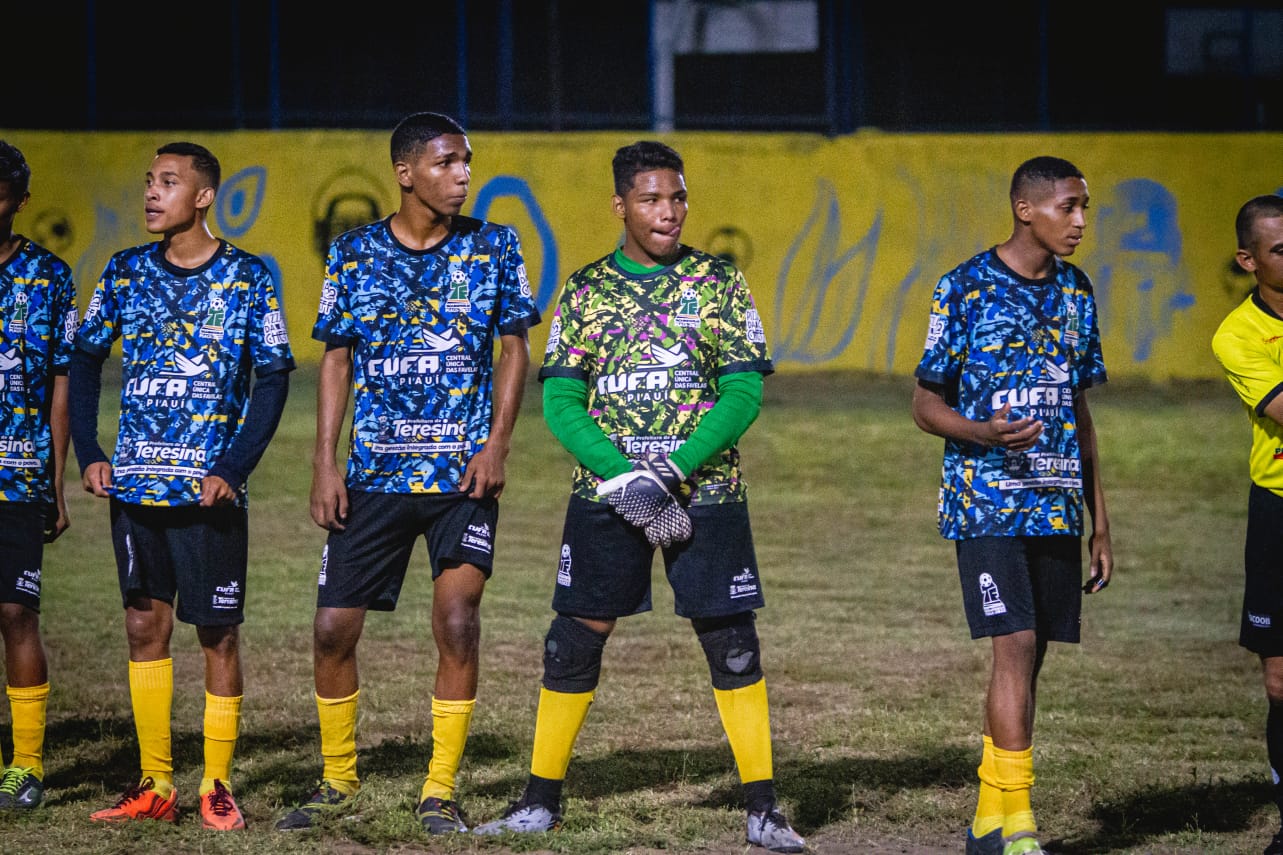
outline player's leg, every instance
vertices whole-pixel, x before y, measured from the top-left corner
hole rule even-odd
[[[1002,855],[1008,822],[1007,809],[1012,810],[1011,833],[1029,832],[1028,798],[1033,779],[1031,742],[1032,688],[1039,648],[1033,588],[1022,538],[984,537],[958,541],[956,547],[964,610],[972,639],[989,638],[991,647],[991,672],[984,706],[981,761],[977,769],[978,787],[975,815],[966,835],[967,855]]]
[[[413,496],[349,491],[349,511],[346,528],[328,534],[318,575],[317,604],[313,628],[314,683],[323,765],[321,781],[307,799],[278,822],[277,830],[309,828],[320,816],[332,813],[360,790],[360,780],[357,768],[356,731],[359,696],[357,650],[368,610],[389,611],[394,610],[418,531],[415,527]]]
[[[433,748],[416,811],[422,827],[430,834],[461,832],[468,830],[454,797],[458,769],[462,759],[476,701],[479,665],[480,629],[480,605],[486,582],[491,573],[498,518],[498,503],[493,497],[479,500],[466,496],[424,496],[420,502],[433,575],[432,628],[438,659],[432,704]]]
[[[744,502],[690,508],[694,534],[690,541],[664,551],[667,575],[674,592],[676,613],[690,619],[709,666],[714,699],[738,769],[746,806],[746,840],[775,852],[801,852],[805,842],[791,827],[778,806],[773,774],[773,753],[768,697],[754,612],[765,605],[755,554],[747,506]]]
[[[1273,785],[1274,800],[1280,815],[1280,828],[1264,851],[1269,855],[1283,855],[1283,717],[1283,576],[1280,572],[1279,556],[1283,554],[1283,497],[1252,483],[1250,491],[1245,546],[1245,578],[1239,644],[1260,656],[1264,686],[1268,705],[1265,727],[1266,747]]]
[[[243,679],[238,630],[244,618],[248,555],[248,520],[246,508],[228,505],[214,508],[193,507],[175,510],[177,523],[168,535],[176,563],[178,587],[176,620],[194,626],[204,659],[205,706],[202,725],[204,766],[198,792],[203,827],[216,830],[236,830],[245,828],[245,820],[232,795],[232,764],[239,735],[243,688]]]
[[[593,700],[599,680],[604,647],[619,617],[650,610],[650,570],[654,552],[642,531],[627,525],[608,505],[571,496],[567,510],[553,602],[556,614],[544,638],[543,673],[528,782],[522,795],[500,819],[476,827],[477,834],[547,831],[560,824],[562,791],[573,748]]]
[[[0,555],[4,556],[0,571],[0,586],[4,599],[0,604],[0,630],[5,646],[6,690],[11,714],[13,749],[11,762],[0,777],[0,809],[32,809],[42,803],[44,792],[43,753],[49,691],[47,659],[39,628],[40,570],[43,553],[43,506],[39,504],[0,502]]]

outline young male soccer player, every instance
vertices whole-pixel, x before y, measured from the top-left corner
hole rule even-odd
[[[478,833],[546,831],[559,826],[562,787],[574,744],[598,685],[603,649],[619,618],[651,609],[650,572],[655,546],[661,546],[678,614],[690,620],[709,663],[716,702],[747,797],[747,841],[780,852],[801,852],[805,845],[776,807],[767,696],[754,620],[764,601],[753,548],[746,494],[735,444],[759,413],[763,377],[773,370],[762,325],[743,275],[727,261],[680,243],[688,204],[683,163],[677,152],[659,142],[643,141],[619,149],[614,158],[613,214],[624,222],[623,246],[570,276],[556,310],[541,373],[545,417],[551,430],[576,459],[552,606],[556,613],[545,640],[543,674],[529,778],[523,796],[501,818],[477,828]]]
[[[44,793],[43,747],[49,686],[46,656],[39,627],[43,545],[56,539],[69,525],[64,496],[63,476],[68,447],[67,372],[77,320],[76,294],[70,267],[54,254],[12,230],[15,218],[28,202],[31,170],[20,149],[0,139],[0,397],[0,577],[0,628],[4,639],[6,687],[12,717],[13,759],[0,776],[0,810],[28,810],[41,804]]]
[[[1281,827],[1265,850],[1266,855],[1283,855],[1283,680],[1283,587],[1278,583],[1283,566],[1283,416],[1283,294],[1283,195],[1262,195],[1246,201],[1236,217],[1237,263],[1255,277],[1256,285],[1251,294],[1222,321],[1212,340],[1213,351],[1246,409],[1253,428],[1249,465],[1250,481],[1245,553],[1245,584],[1239,643],[1260,657],[1267,699],[1266,746],[1274,784],[1274,797],[1281,816]]]
[[[941,278],[935,289],[924,355],[918,366],[911,410],[919,428],[946,439],[938,519],[941,535],[955,542],[964,606],[972,638],[991,637],[992,668],[985,709],[978,803],[965,847],[969,855],[1022,855],[1041,852],[1030,801],[1033,772],[1032,743],[1037,679],[1049,641],[1079,642],[1084,497],[1091,520],[1089,593],[1104,589],[1112,576],[1113,556],[1087,389],[1106,382],[1091,282],[1081,270],[1062,259],[1077,250],[1086,226],[1087,184],[1075,165],[1055,157],[1037,157],[1018,166],[1009,187],[1014,230],[1006,241],[973,257]]]
[[[322,782],[309,800],[277,823],[278,830],[304,828],[358,792],[355,740],[359,689],[356,650],[368,610],[393,610],[417,539],[426,539],[433,580],[432,630],[439,658],[432,701],[433,749],[416,814],[429,835],[467,830],[453,793],[475,703],[478,679],[481,597],[492,566],[499,498],[505,484],[505,464],[529,366],[528,328],[540,321],[528,282],[515,230],[459,215],[469,193],[471,150],[465,131],[449,116],[425,112],[403,118],[391,135],[391,162],[401,193],[399,209],[387,218],[344,233],[331,242],[314,337],[327,345],[320,368],[311,509],[313,520],[329,532],[322,557],[314,629],[315,687],[323,761]],[[355,402],[345,480],[335,463],[336,449],[349,395]],[[496,336],[500,351],[497,367],[493,357]]]
[[[129,649],[129,685],[141,761],[141,779],[110,806],[91,815],[96,822],[116,822],[146,818],[175,821],[177,802],[171,750],[172,662],[169,646],[175,619],[195,626],[205,663],[204,771],[199,791],[203,826],[223,831],[245,827],[230,788],[231,764],[239,729],[243,684],[238,638],[243,615],[247,570],[247,481],[276,429],[286,398],[293,359],[273,277],[262,260],[212,235],[206,221],[220,182],[220,163],[204,146],[177,141],[159,148],[146,174],[144,198],[146,229],[160,240],[118,252],[110,259],[94,292],[77,336],[70,377],[73,440],[86,490],[110,501],[110,518]],[[122,382],[118,436],[110,462],[98,444],[97,429],[102,366],[117,338],[122,340]]]

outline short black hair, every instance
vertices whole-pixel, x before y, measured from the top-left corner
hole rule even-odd
[[[390,143],[390,153],[393,164],[410,161],[431,139],[447,134],[466,135],[464,128],[454,119],[442,113],[430,112],[419,112],[410,115],[401,120],[393,130]]]
[[[1235,224],[1239,249],[1248,249],[1252,239],[1253,227],[1258,219],[1283,217],[1283,196],[1276,194],[1258,195],[1244,203],[1237,214]]]
[[[22,152],[16,147],[4,140],[0,140],[0,182],[4,182],[9,184],[15,196],[23,197],[29,192],[31,170]]]
[[[1048,183],[1054,184],[1058,180],[1074,178],[1084,179],[1083,173],[1070,161],[1058,157],[1048,156],[1038,156],[1025,161],[1013,173],[1009,192],[1011,201],[1014,202],[1028,193],[1030,185]]]
[[[618,149],[615,154],[612,163],[614,185],[615,193],[622,197],[633,187],[635,178],[640,173],[662,169],[670,169],[680,174],[684,173],[684,165],[682,159],[676,150],[661,142],[644,140]]]
[[[197,143],[180,141],[166,144],[158,148],[156,154],[160,155],[169,154],[192,157],[193,168],[208,181],[210,186],[215,190],[219,188],[221,181],[221,167],[217,158],[205,147]]]

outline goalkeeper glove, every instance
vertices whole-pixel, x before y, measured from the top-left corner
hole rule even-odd
[[[665,547],[691,538],[692,528],[689,517],[667,486],[671,482],[678,489],[684,479],[679,469],[665,458],[634,461],[634,469],[600,484],[597,489],[598,495],[605,496],[610,506],[630,524],[643,529],[651,546]]]

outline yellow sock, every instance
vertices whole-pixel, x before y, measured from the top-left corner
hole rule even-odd
[[[982,758],[977,770],[979,779],[979,791],[974,819],[971,828],[974,837],[979,838],[1003,827],[1005,815],[1003,792],[996,784],[997,778],[993,753],[994,747],[990,736],[984,734]]]
[[[595,695],[595,691],[579,693],[564,693],[541,688],[538,707],[530,774],[553,780],[564,780],[576,739]]]
[[[173,686],[173,672],[172,657],[166,659],[129,663],[129,679],[132,708],[139,745],[142,777],[152,777],[158,794],[166,798],[173,789],[173,774],[171,732],[171,721]]]
[[[739,771],[741,783],[773,779],[773,767],[768,698],[764,678],[748,686],[731,690],[714,689],[714,695],[723,726]]]
[[[356,766],[356,725],[359,690],[348,697],[337,699],[328,699],[316,696],[320,726],[321,750],[323,761],[323,777],[334,788],[347,795],[353,795],[360,787]]]
[[[199,791],[201,796],[214,790],[214,780],[219,780],[230,790],[231,765],[239,730],[242,696],[229,697],[216,695],[206,692],[203,729],[204,733],[204,772]]]
[[[1035,780],[1033,765],[1032,747],[1021,751],[1008,751],[994,746],[993,751],[997,785],[1003,790],[1003,809],[1005,816],[1003,824],[1003,836],[1008,837],[1020,832],[1036,832],[1036,825],[1031,807],[1030,792]]]
[[[6,686],[6,691],[11,707],[13,746],[13,766],[31,768],[33,774],[42,781],[44,776],[43,751],[49,684],[45,683],[37,686],[27,687]]]
[[[448,800],[453,797],[457,772],[464,750],[476,699],[466,700],[444,700],[433,697],[432,701],[433,737],[433,747],[428,773],[421,791],[420,801],[432,797]]]

